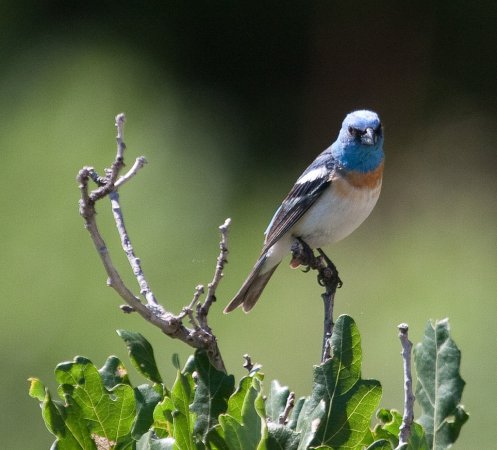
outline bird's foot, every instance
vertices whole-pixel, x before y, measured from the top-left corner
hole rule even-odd
[[[341,288],[343,284],[339,276],[338,271],[335,265],[322,249],[318,248],[319,255],[316,259],[316,269],[318,270],[318,274],[317,278],[320,285],[325,287],[330,286],[334,286],[334,288]]]
[[[296,238],[291,248],[292,257],[290,265],[293,269],[303,265],[303,271],[308,273],[311,269],[318,271],[317,280],[320,285],[334,290],[341,287],[343,283],[339,277],[336,267],[329,257],[325,254],[323,250],[319,248],[317,250],[319,255],[315,256],[313,251],[307,243],[302,238]]]
[[[291,268],[296,268],[300,266],[304,266],[303,271],[308,273],[310,270],[315,268],[315,262],[316,258],[312,250],[307,243],[300,238],[296,238],[291,248],[292,258],[290,264]]]

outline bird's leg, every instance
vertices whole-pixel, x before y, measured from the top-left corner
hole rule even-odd
[[[291,268],[296,268],[302,265],[304,267],[303,271],[307,272],[311,269],[315,269],[315,262],[316,258],[312,250],[309,246],[305,241],[298,237],[293,243],[291,248],[292,258],[290,264]]]

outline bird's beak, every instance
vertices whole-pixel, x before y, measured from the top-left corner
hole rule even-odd
[[[364,134],[361,139],[364,144],[368,145],[372,145],[376,144],[377,140],[377,136],[373,128],[367,128]]]

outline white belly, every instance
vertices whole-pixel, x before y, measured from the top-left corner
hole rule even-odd
[[[344,238],[354,231],[369,215],[378,200],[381,188],[381,182],[373,189],[352,187],[346,180],[334,180],[335,185],[333,189],[328,189],[320,196],[316,202],[292,228],[275,243],[268,251],[266,255],[267,259],[261,272],[266,272],[281,262],[282,258],[290,251],[296,237],[300,237],[313,249],[327,246]]]
[[[322,247],[345,238],[351,233],[369,216],[379,197],[381,184],[373,189],[350,187],[346,181],[340,180],[348,185],[337,186],[333,189],[328,189],[320,196],[316,202],[295,225],[290,232],[293,237],[300,237],[312,248]]]

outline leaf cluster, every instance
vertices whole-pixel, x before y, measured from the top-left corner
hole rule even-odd
[[[379,381],[363,379],[361,375],[361,347],[359,331],[352,318],[342,315],[337,320],[331,342],[332,358],[313,369],[313,386],[310,396],[299,398],[290,409],[291,394],[289,388],[274,381],[266,387],[263,374],[256,368],[242,378],[235,387],[235,378],[213,367],[205,351],[197,351],[181,369],[177,355],[172,358],[177,377],[171,387],[167,388],[158,370],[151,345],[141,334],[123,330],[117,331],[127,345],[132,363],[150,383],[133,387],[122,362],[115,356],[109,357],[102,368],[97,369],[89,359],[78,356],[72,361],[59,364],[55,370],[59,399],[54,399],[39,379],[31,378],[30,395],[40,401],[43,418],[48,429],[56,438],[53,449],[180,450],[301,450],[309,448],[323,449],[396,449],[402,417],[397,411],[381,409],[376,413],[378,424],[370,430],[370,423],[380,403],[382,391]],[[452,353],[459,352],[448,335],[448,323],[437,322],[435,327],[428,325],[424,342],[416,347],[416,359],[423,382],[417,393],[424,411],[418,423],[413,424],[410,442],[403,448],[414,449],[446,448],[455,440],[467,416],[459,402],[464,383],[458,373],[459,362]],[[447,347],[451,352],[449,368],[430,372],[424,365],[437,366],[446,357]],[[446,391],[447,385],[451,388],[450,402]]]

